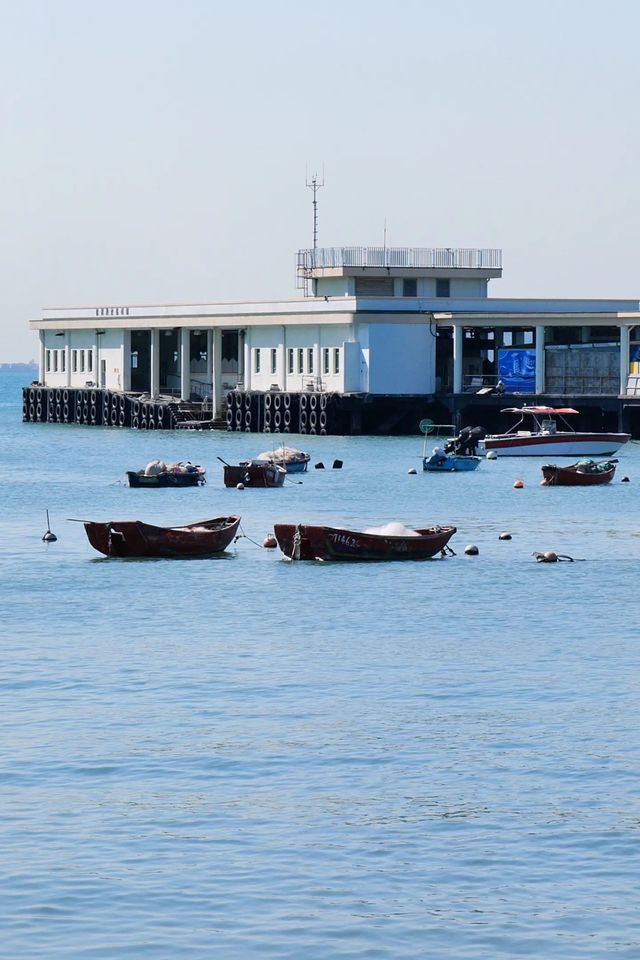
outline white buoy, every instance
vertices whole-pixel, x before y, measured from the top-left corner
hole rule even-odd
[[[489,450],[486,454],[486,459],[491,460],[495,460],[498,458],[497,453],[495,450]]]
[[[236,485],[236,489],[240,490],[244,490],[245,488],[244,484],[241,482],[240,482]]]
[[[512,535],[507,532],[503,532],[499,534],[499,540],[507,541],[512,539]]]
[[[417,471],[416,468],[412,467],[407,471],[408,475],[417,475]]]
[[[468,555],[474,556],[479,554],[479,550],[477,546],[473,544],[470,544],[465,547],[464,552],[467,556]]]

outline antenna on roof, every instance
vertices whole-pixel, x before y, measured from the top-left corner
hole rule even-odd
[[[318,232],[317,209],[317,191],[324,186],[324,166],[323,164],[322,173],[322,178],[321,182],[316,171],[312,176],[310,181],[306,175],[305,185],[312,190],[313,196],[313,250],[316,251],[317,247]]]

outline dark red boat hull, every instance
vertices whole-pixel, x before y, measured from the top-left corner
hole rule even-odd
[[[282,487],[287,473],[284,469],[265,461],[264,465],[254,463],[224,466],[224,483],[226,487],[235,487],[240,483],[247,487],[269,488]]]
[[[204,556],[223,551],[232,541],[236,534],[240,521],[239,515],[212,519],[179,527],[163,528],[136,521],[114,521],[103,523],[85,521],[84,526],[90,544],[99,552],[109,557],[131,558],[154,557],[191,557]]]
[[[415,560],[430,559],[444,549],[456,529],[452,526],[416,530],[418,537],[388,536],[320,526],[288,524],[275,524],[274,531],[279,547],[288,559],[347,561]]]
[[[555,465],[545,465],[541,467],[543,475],[543,485],[582,486],[602,485],[610,482],[614,476],[616,468],[613,463],[609,470],[590,473],[581,472],[577,469],[579,465],[575,464],[567,467],[559,467]]]

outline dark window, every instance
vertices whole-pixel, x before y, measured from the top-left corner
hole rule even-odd
[[[450,279],[436,279],[436,297],[450,297]]]
[[[414,278],[407,278],[403,280],[403,297],[417,297],[417,280]]]
[[[394,281],[392,277],[374,278],[376,277],[355,277],[355,292],[356,296],[388,297],[394,296]]]

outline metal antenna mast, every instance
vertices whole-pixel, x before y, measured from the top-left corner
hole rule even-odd
[[[317,173],[314,173],[311,179],[306,178],[306,186],[312,190],[313,196],[313,246],[314,254],[317,248],[318,230],[317,207],[317,191],[324,186],[324,168],[323,166],[322,179],[320,182]]]

